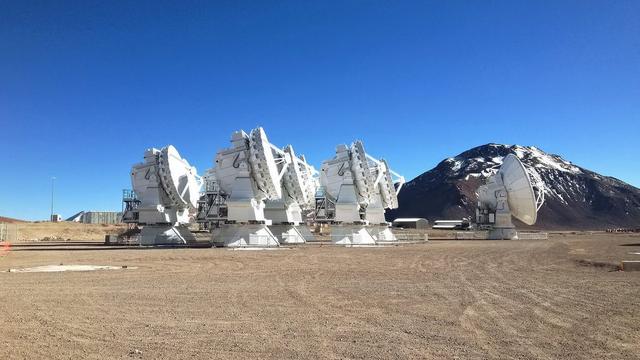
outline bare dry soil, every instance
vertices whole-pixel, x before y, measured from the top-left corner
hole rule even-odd
[[[351,248],[311,245],[272,251],[233,251],[226,249],[149,249],[108,247],[95,243],[16,243],[0,260],[0,359],[122,359],[299,358],[558,359],[640,359],[640,272],[617,272],[619,260],[640,260],[640,237],[636,235],[576,234],[557,234],[545,241],[433,241],[429,243],[379,248]],[[7,268],[60,264],[127,265],[129,269],[62,273],[10,273]]]
[[[77,241],[87,241],[92,240],[103,241],[106,234],[119,234],[125,231],[127,228],[125,224],[88,224],[72,222],[21,222],[9,224],[16,229],[10,229],[14,232],[17,232],[17,241],[68,241],[72,240]]]

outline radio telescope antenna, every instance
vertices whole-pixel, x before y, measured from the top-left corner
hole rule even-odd
[[[217,153],[215,160],[214,174],[220,191],[226,198],[227,217],[225,225],[213,232],[213,243],[219,246],[278,246],[279,242],[267,227],[272,222],[264,216],[265,200],[274,200],[282,198],[281,180],[290,164],[286,153],[270,143],[263,128],[259,127],[248,134],[242,130],[234,132],[231,139],[232,146]]]
[[[511,215],[527,225],[534,225],[537,219],[537,213],[544,202],[544,184],[539,177],[532,171],[528,171],[516,155],[510,154],[504,158],[503,163],[497,173],[489,178],[486,184],[479,187],[478,192],[478,206],[476,212],[476,220],[480,227],[489,229],[489,239],[517,239],[518,235],[511,220]]]
[[[131,172],[131,179],[133,188],[140,202],[137,209],[138,215],[138,224],[142,226],[140,241],[140,245],[186,244],[195,241],[195,237],[188,229],[190,212],[195,210],[199,196],[199,191],[202,184],[201,179],[197,174],[197,170],[181,157],[175,147],[168,145],[160,150],[153,148],[145,151],[144,162],[133,166]]]
[[[339,226],[332,226],[332,235],[334,243],[345,244],[374,244],[377,236],[380,240],[395,240],[390,232],[384,218],[384,208],[397,208],[397,194],[404,183],[404,178],[391,170],[385,161],[376,159],[366,153],[362,141],[357,140],[351,146],[339,145],[336,150],[336,156],[332,159],[323,162],[320,177],[320,198],[316,200],[316,220],[334,223]],[[370,230],[367,225],[374,224],[385,229]],[[375,237],[369,233],[374,232]]]
[[[271,229],[281,242],[290,244],[295,243],[302,243],[306,242],[306,238],[312,238],[313,236],[309,230],[302,224],[304,220],[303,213],[313,209],[315,205],[315,196],[318,185],[317,177],[318,171],[312,166],[308,164],[303,156],[297,157],[292,146],[288,145],[283,150],[287,157],[289,163],[281,182],[283,198],[276,200],[270,200],[266,201],[265,216],[272,221]]]

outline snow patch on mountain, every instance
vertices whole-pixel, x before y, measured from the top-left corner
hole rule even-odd
[[[569,173],[578,174],[582,172],[579,167],[578,167],[556,155],[547,154],[534,146],[524,147],[516,145],[511,147],[513,152],[522,160],[528,159],[536,164],[532,165],[537,168],[548,168]]]

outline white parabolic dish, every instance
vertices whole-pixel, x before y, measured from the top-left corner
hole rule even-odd
[[[269,200],[280,199],[282,195],[282,190],[280,184],[278,167],[272,152],[271,146],[262,127],[259,127],[251,131],[249,143],[250,149],[250,162],[256,184],[259,189]]]
[[[187,161],[181,157],[175,147],[169,145],[161,150],[159,158],[159,169],[161,182],[169,197],[175,206],[182,207],[189,206],[195,208],[199,197],[200,183],[198,179],[196,169],[190,165]]]
[[[394,209],[398,208],[398,200],[397,196],[398,194],[393,181],[388,164],[384,159],[379,160],[381,164],[380,171],[384,171],[383,176],[381,180],[379,185],[381,192],[383,204],[384,208]]]
[[[296,157],[295,153],[291,145],[286,147],[285,152],[288,153],[291,158],[291,162],[287,168],[284,178],[284,186],[296,202],[302,207],[308,207],[312,205],[315,199],[315,195],[316,187],[312,177],[315,170],[302,159]]]
[[[512,215],[529,226],[535,224],[537,217],[537,210],[536,197],[527,171],[519,159],[514,154],[509,154],[504,159],[499,171],[504,185],[507,190],[507,196],[508,202]]]
[[[374,187],[375,179],[373,179],[373,172],[371,168],[362,142],[358,140],[353,144],[351,154],[351,168],[353,175],[354,182],[357,184],[358,191],[364,203],[370,203],[373,195],[376,191]]]

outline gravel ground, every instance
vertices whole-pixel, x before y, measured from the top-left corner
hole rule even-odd
[[[64,241],[68,240],[85,241],[104,241],[105,235],[110,234],[120,234],[126,230],[127,226],[123,224],[89,224],[70,222],[20,222],[7,224],[8,228],[8,239],[12,242],[37,241]]]
[[[371,358],[558,359],[627,359],[640,358],[640,273],[615,271],[620,259],[640,259],[640,235],[568,234],[554,235],[547,241],[435,241],[425,244],[378,248],[347,248],[311,245],[277,251],[231,251],[224,249],[128,249],[109,248],[89,243],[68,244],[17,244],[0,259],[0,269],[59,264],[126,265],[135,269],[56,273],[0,273],[0,359],[75,359],[324,358]]]

